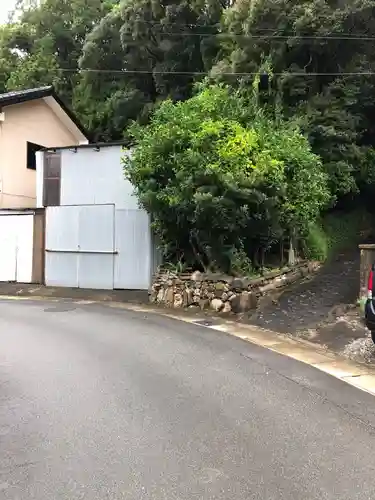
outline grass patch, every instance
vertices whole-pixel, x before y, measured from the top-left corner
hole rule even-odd
[[[364,210],[356,210],[351,212],[339,211],[331,212],[321,221],[310,225],[305,242],[307,258],[321,261],[325,261],[340,252],[356,248],[360,242],[364,240],[366,234],[374,233],[375,223],[375,217]]]

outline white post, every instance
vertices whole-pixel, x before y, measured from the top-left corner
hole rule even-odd
[[[36,154],[36,208],[43,208],[43,197],[44,177],[44,159],[45,153],[42,151],[38,151]]]

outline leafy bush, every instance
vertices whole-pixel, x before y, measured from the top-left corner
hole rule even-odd
[[[325,216],[323,221],[317,221],[309,225],[308,231],[305,240],[305,254],[307,258],[317,260],[324,261],[334,256],[343,251],[355,249],[358,244],[365,238],[366,233],[372,233],[374,226],[374,216],[362,209],[348,211],[334,211]]]
[[[329,238],[320,222],[319,221],[309,224],[308,231],[305,240],[305,257],[311,260],[325,261],[329,254],[330,245],[329,244]]]
[[[326,179],[319,158],[311,152],[307,139],[301,134],[297,124],[292,121],[286,122],[278,118],[271,118],[257,106],[256,96],[235,92],[224,86],[207,86],[200,89],[199,93],[187,101],[176,103],[165,101],[155,112],[148,126],[133,125],[131,133],[135,143],[133,155],[124,158],[126,176],[135,186],[141,204],[153,217],[155,230],[163,244],[166,255],[175,261],[186,261],[189,266],[221,270],[226,272],[237,271],[239,259],[247,269],[252,265],[244,257],[253,261],[257,252],[266,250],[285,234],[296,232],[303,234],[309,222],[314,221],[329,198]]]
[[[338,252],[354,248],[363,240],[365,233],[369,231],[371,232],[374,226],[374,216],[362,209],[358,209],[350,212],[338,211],[330,213],[325,217],[324,224],[325,230],[328,237],[329,247],[329,254],[331,255]]]

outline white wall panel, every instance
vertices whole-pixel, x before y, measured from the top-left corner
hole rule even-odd
[[[33,255],[33,245],[34,223],[34,215],[20,215],[18,216],[5,216],[14,221],[14,230],[16,231],[17,247],[16,264],[17,262],[16,281],[22,283],[32,283]]]
[[[78,148],[76,153],[70,150],[61,150],[61,205],[115,204],[118,209],[138,209],[137,199],[134,195],[134,189],[130,182],[125,179],[122,159],[125,154],[121,146],[102,147],[98,152],[90,148]]]
[[[32,283],[33,250],[33,214],[23,215],[0,215],[0,281],[17,281],[23,283]]]
[[[50,207],[46,208],[46,250],[57,249],[60,251],[75,251],[78,249],[79,241],[79,222],[78,218],[79,214],[79,209],[76,207],[69,206],[67,207]]]
[[[80,251],[100,252],[114,252],[114,205],[92,205],[90,206],[75,207],[79,209],[79,247]]]
[[[42,151],[38,151],[40,152],[36,152],[36,207],[41,208],[43,207],[43,196],[44,174],[44,157],[45,153]]]
[[[72,257],[68,259],[62,255],[58,258],[46,255],[46,282],[57,285],[59,281],[62,286],[76,286],[88,288],[149,289],[152,271],[157,265],[159,257],[151,240],[149,215],[139,208],[133,187],[125,178],[122,158],[126,154],[121,146],[108,146],[96,151],[92,148],[77,148],[76,152],[68,149],[61,149],[61,206],[47,208],[46,237],[46,248],[62,254],[63,252],[78,256],[76,260]],[[56,265],[60,267],[51,274]],[[67,270],[66,266],[75,268]]]
[[[78,287],[78,254],[72,253],[46,252],[45,259],[45,282],[47,286],[71,287],[74,288]]]
[[[103,289],[112,289],[114,276],[114,205],[88,205],[84,206],[64,206],[47,208],[46,227],[46,248],[45,281],[48,286],[58,286]]]
[[[146,290],[150,287],[151,267],[151,251],[150,224],[149,217],[143,210],[115,210],[115,233],[116,249],[118,253],[115,257],[115,268],[114,287],[117,289],[131,289]]]
[[[103,289],[113,289],[114,263],[114,254],[88,254],[80,253],[78,259],[78,285],[80,288]]]
[[[16,267],[17,269],[16,260],[17,253],[16,246],[16,235],[14,230],[13,232],[13,221],[15,216],[0,216],[0,281],[4,282],[9,281],[16,281]]]

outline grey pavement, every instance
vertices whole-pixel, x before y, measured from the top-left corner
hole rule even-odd
[[[107,499],[198,500],[224,499],[243,500],[334,500],[373,499],[375,494],[375,398],[310,367],[219,332],[154,315],[108,308],[100,305],[0,300],[0,500],[103,500]]]

